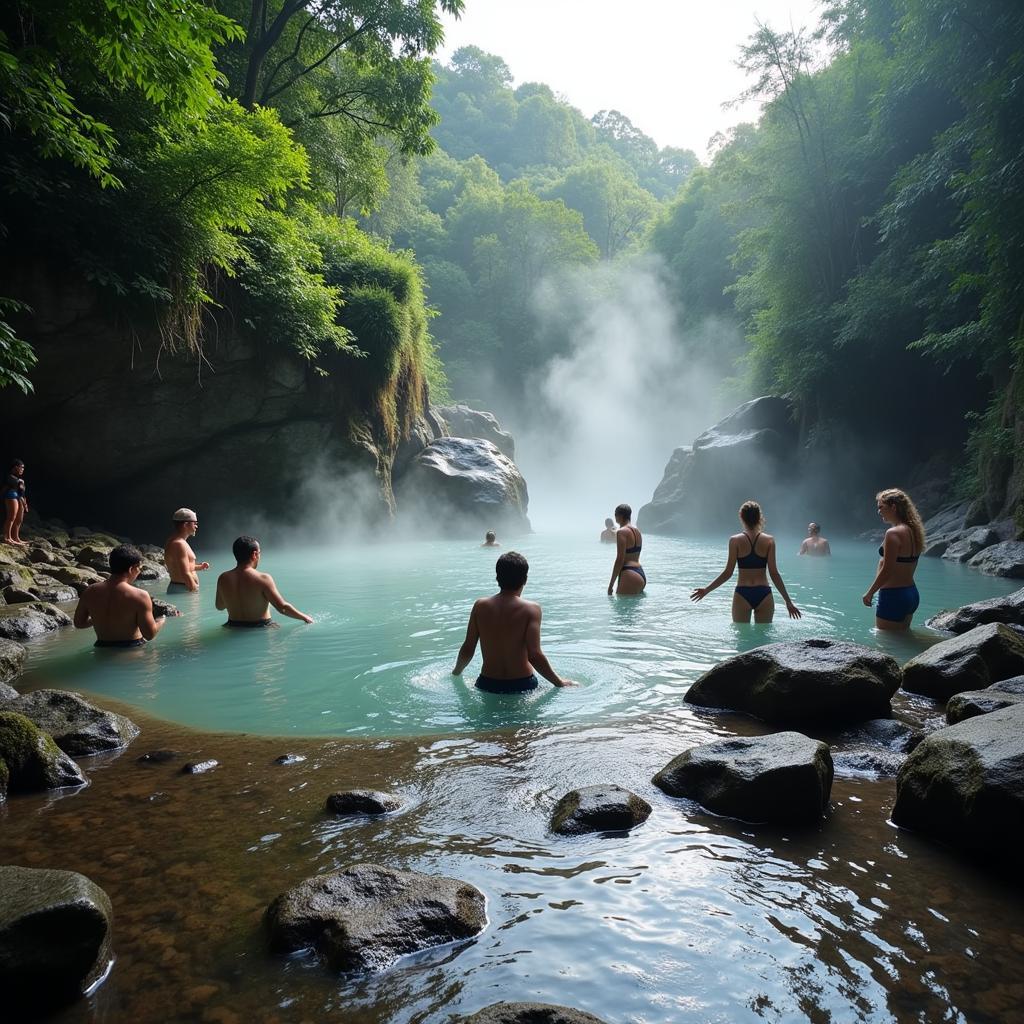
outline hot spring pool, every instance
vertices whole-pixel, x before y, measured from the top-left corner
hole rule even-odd
[[[419,542],[359,548],[268,548],[261,567],[273,574],[286,598],[317,619],[312,627],[284,618],[278,631],[227,631],[213,605],[216,574],[231,566],[230,556],[201,548],[197,553],[213,563],[198,595],[175,595],[182,617],[170,620],[155,642],[138,651],[95,651],[92,631],[63,631],[30,643],[30,669],[22,684],[83,690],[144,709],[151,715],[200,729],[274,735],[394,736],[485,731],[509,726],[602,723],[677,708],[689,684],[716,661],[764,643],[815,636],[836,637],[883,649],[902,662],[942,637],[922,625],[937,610],[1009,592],[1017,585],[937,559],[923,559],[916,574],[923,600],[910,635],[878,634],[860,599],[877,565],[873,547],[861,542],[835,542],[831,559],[797,558],[798,538],[779,539],[780,569],[804,618],[791,622],[781,607],[772,626],[736,626],[729,619],[731,586],[725,585],[698,606],[688,600],[690,589],[708,583],[724,565],[725,543],[646,537],[643,560],[650,582],[640,598],[610,598],[605,594],[614,554],[597,540],[533,534],[514,543],[530,560],[531,573],[525,596],[544,605],[544,649],[559,672],[582,683],[578,689],[556,690],[543,683],[536,692],[511,698],[482,694],[471,685],[480,665],[479,652],[461,680],[450,675],[473,599],[493,592],[496,551],[465,542]]]

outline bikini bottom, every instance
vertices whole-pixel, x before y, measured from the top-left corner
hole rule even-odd
[[[752,610],[755,610],[763,600],[771,594],[771,587],[764,585],[758,586],[737,586],[734,591],[744,600],[748,603]]]
[[[475,683],[476,687],[487,692],[502,694],[525,692],[536,689],[539,684],[536,675],[532,675],[518,679],[496,679],[482,675],[478,677]]]

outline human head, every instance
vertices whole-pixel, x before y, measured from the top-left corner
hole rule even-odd
[[[260,546],[258,541],[254,537],[247,535],[242,535],[235,540],[232,547],[233,554],[239,566],[251,564],[255,555],[257,563],[260,553]]]
[[[617,506],[614,512],[615,520],[621,525],[625,525],[630,522],[632,514],[631,506],[627,504],[623,503]]]
[[[111,573],[117,575],[131,575],[133,570],[138,571],[144,558],[138,548],[128,544],[123,544],[115,547],[111,550],[108,557]]]
[[[489,544],[494,543],[496,536],[493,531],[488,531],[485,535],[485,541]]]
[[[172,516],[172,520],[175,528],[178,533],[186,536],[195,534],[198,529],[198,518],[196,512],[188,508],[182,507],[175,511]]]
[[[513,551],[509,551],[502,554],[496,562],[496,575],[499,586],[502,591],[515,591],[521,589],[527,581],[529,567],[527,559],[520,553]]]
[[[16,475],[22,475],[24,468],[24,462],[19,459],[14,459],[10,465],[10,472]]]
[[[888,488],[876,493],[876,503],[879,514],[884,521],[893,525],[902,523],[907,525],[913,534],[916,550],[920,553],[925,545],[925,532],[919,513],[909,495],[897,488]]]
[[[606,529],[611,529],[615,526],[613,519],[607,517],[604,522]]]
[[[820,525],[815,522],[808,523],[807,532],[809,536],[816,536],[820,534]]]
[[[739,517],[741,521],[746,528],[751,530],[763,528],[764,522],[763,512],[759,503],[753,500],[747,500],[741,506],[739,510]]]

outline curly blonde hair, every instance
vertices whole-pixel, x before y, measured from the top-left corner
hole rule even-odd
[[[875,500],[895,510],[901,522],[906,524],[910,529],[914,539],[916,552],[920,554],[924,549],[926,541],[925,530],[919,513],[911,498],[903,490],[896,488],[888,488],[877,493]]]
[[[739,508],[738,513],[742,523],[749,529],[763,529],[764,525],[764,516],[761,507],[758,502],[751,500],[747,500]]]

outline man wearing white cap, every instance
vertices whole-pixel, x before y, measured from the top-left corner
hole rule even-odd
[[[198,527],[198,518],[196,513],[188,508],[179,508],[172,516],[174,531],[168,539],[165,546],[165,564],[171,579],[166,593],[195,592],[199,589],[198,571],[207,570],[210,566],[208,562],[197,563],[188,539],[196,534]]]

